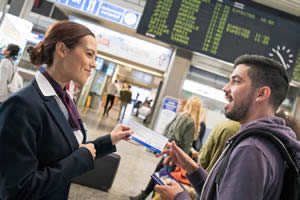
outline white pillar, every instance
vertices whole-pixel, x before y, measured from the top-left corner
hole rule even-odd
[[[10,5],[10,9],[9,7],[8,13],[19,17],[22,18],[27,18],[27,17],[31,11],[32,8],[34,3],[34,0],[12,0],[11,4]]]

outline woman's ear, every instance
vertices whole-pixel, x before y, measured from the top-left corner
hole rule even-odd
[[[64,43],[62,42],[58,42],[55,47],[55,51],[59,56],[63,58],[67,53],[68,49]]]

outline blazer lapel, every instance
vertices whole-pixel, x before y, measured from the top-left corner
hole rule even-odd
[[[59,107],[55,99],[52,97],[53,98],[48,98],[48,100],[44,101],[44,103],[48,110],[51,114],[53,118],[60,128],[62,133],[63,133],[72,151],[75,151],[78,147],[78,143],[72,129],[71,128],[65,117]]]
[[[44,76],[38,72],[35,78],[32,82],[33,85],[36,89],[40,95],[48,111],[51,115],[65,137],[67,142],[69,145],[72,151],[75,151],[78,147],[78,143],[73,131],[56,101],[54,96],[52,96],[52,93],[56,94],[55,93],[52,87],[48,82]],[[41,87],[43,89],[43,93],[41,89]]]
[[[86,127],[85,126],[81,119],[79,119],[79,122],[84,139],[83,137],[83,143],[86,143],[87,141]]]

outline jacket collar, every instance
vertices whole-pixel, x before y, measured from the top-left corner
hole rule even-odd
[[[36,75],[35,73],[35,78],[38,86],[40,90],[43,95],[43,96],[47,97],[51,96],[55,96],[59,97],[58,96],[54,89],[45,76],[39,71],[37,71]],[[69,95],[71,98],[72,99],[73,99],[73,95],[67,90],[66,90]]]
[[[58,96],[53,88],[49,82],[40,71],[38,71],[35,76],[36,81],[39,88],[42,93],[45,97],[54,96]]]

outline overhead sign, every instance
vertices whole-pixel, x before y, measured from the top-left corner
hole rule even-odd
[[[93,16],[102,18],[131,28],[136,29],[139,21],[140,19],[140,13],[127,9],[121,7],[117,5],[98,0],[51,0],[52,2],[57,3],[82,12],[85,14],[87,13],[93,15]]]
[[[28,34],[27,40],[32,43],[36,45],[37,44],[42,40],[43,40],[44,36],[41,34],[33,32],[32,32]]]
[[[277,60],[283,64],[291,79],[300,45],[300,18],[279,11],[256,3],[248,0],[199,0],[195,1],[177,0],[147,0],[143,15],[138,27],[137,32],[150,37],[201,53],[229,62],[233,63],[236,58],[243,54],[254,54],[263,55]]]
[[[84,11],[94,15],[97,15],[97,13],[99,9],[100,5],[100,1],[98,0],[91,1],[87,0],[84,5],[83,9]]]
[[[106,3],[103,2],[98,13],[98,16],[108,19],[111,21],[115,22],[120,23],[124,12],[124,9],[118,7],[110,4]]]
[[[172,54],[172,49],[168,48],[155,44],[118,32],[100,26],[84,20],[73,17],[69,17],[69,20],[82,24],[89,28],[96,36],[97,46],[99,51],[103,52],[119,57],[138,63],[144,65],[157,69],[161,71],[166,71],[170,61]]]

